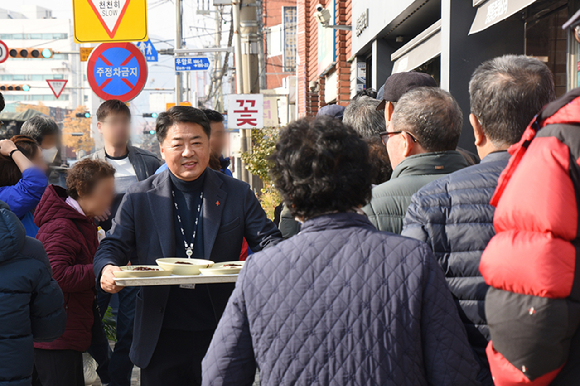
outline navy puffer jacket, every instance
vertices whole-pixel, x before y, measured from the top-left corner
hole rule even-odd
[[[0,201],[0,386],[30,386],[34,360],[33,341],[50,341],[56,339],[65,331],[66,316],[63,304],[63,295],[58,285],[52,278],[51,270],[46,253],[39,241],[26,236],[24,227],[17,217],[4,202]]]
[[[305,222],[300,233],[289,239],[250,257],[242,271],[203,363],[203,385],[252,385],[258,364],[262,385],[389,386],[468,386],[477,384],[475,378],[479,369],[474,359],[455,306],[436,261],[425,244],[393,234],[377,231],[366,217],[355,213],[340,213],[316,217]]]
[[[494,209],[489,203],[497,185],[499,176],[507,165],[510,155],[505,151],[488,154],[480,164],[460,170],[426,185],[414,195],[406,214],[405,225],[402,235],[424,241],[430,246],[445,274],[448,284],[457,304],[471,344],[483,368],[480,378],[484,385],[492,385],[485,349],[490,338],[484,310],[484,302],[488,287],[479,271],[479,265],[482,253],[495,233],[493,222]]]

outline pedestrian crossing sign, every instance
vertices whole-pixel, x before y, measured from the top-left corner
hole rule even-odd
[[[73,0],[74,38],[76,43],[93,43],[136,42],[148,40],[147,19],[147,0]]]

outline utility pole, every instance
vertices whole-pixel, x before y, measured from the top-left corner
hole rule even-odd
[[[245,75],[244,73],[242,57],[241,28],[240,24],[242,3],[243,0],[232,0],[232,13],[234,33],[235,60],[236,74],[236,94],[243,94],[245,92],[243,79]],[[246,129],[240,129],[240,136],[241,152],[246,153],[251,146],[248,148],[248,138]],[[242,160],[241,165],[241,180],[250,184],[250,174],[246,167],[246,163]]]
[[[222,68],[221,53],[217,51],[215,55],[214,68],[214,80],[216,89],[215,92],[215,98],[214,109],[221,112],[223,111],[223,101],[222,72]],[[223,12],[223,6],[219,6],[215,13],[216,32],[215,39],[215,47],[221,47],[222,22]]]
[[[257,5],[256,0],[245,0],[240,15],[240,27],[242,48],[243,86],[244,93],[252,94],[253,93],[259,93],[259,78],[258,47],[258,38]]]
[[[182,38],[182,0],[175,0],[176,8],[176,28],[175,49],[177,50],[181,48]],[[182,100],[181,73],[176,71],[175,74],[175,101],[177,107]]]
[[[241,94],[245,91],[243,89],[242,76],[243,78],[242,59],[241,36],[240,31],[240,9],[242,5],[242,0],[232,0],[232,13],[234,33],[235,64],[236,70],[236,93]]]
[[[259,83],[260,90],[263,90],[267,89],[266,66],[264,45],[264,41],[263,4],[263,0],[256,0],[257,10],[257,32],[258,54]]]
[[[260,85],[259,76],[260,78],[258,51],[258,39],[257,0],[245,0],[240,15],[240,27],[242,46],[243,89],[245,94],[256,94],[260,92]],[[253,189],[257,189],[261,187],[261,182],[259,177],[251,175],[248,171],[248,181]],[[251,129],[244,129],[245,135],[246,149],[252,149]],[[242,142],[244,137],[242,135]]]

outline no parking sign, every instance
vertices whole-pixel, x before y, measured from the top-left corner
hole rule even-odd
[[[87,76],[90,86],[97,96],[105,100],[116,99],[127,102],[136,97],[142,90],[145,85],[147,78],[147,65],[144,57],[142,53],[134,44],[128,43],[104,43],[95,48],[88,59],[87,68]]]

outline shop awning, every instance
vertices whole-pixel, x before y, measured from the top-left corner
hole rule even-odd
[[[490,26],[495,24],[511,16],[517,12],[527,7],[537,0],[488,0],[479,3],[474,20],[469,33],[470,35],[484,30]]]
[[[391,60],[394,61],[392,74],[402,72],[410,71],[416,68],[441,54],[441,21],[439,20],[391,55]]]

